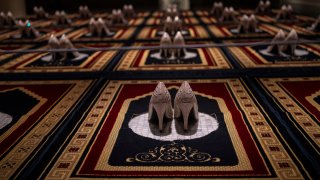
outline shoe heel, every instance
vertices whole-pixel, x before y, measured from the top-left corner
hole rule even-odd
[[[166,105],[164,104],[154,104],[153,107],[157,115],[158,119],[159,130],[162,131],[163,129],[163,119],[165,115],[166,111]]]
[[[291,45],[290,44],[290,48],[291,54],[293,56],[297,55],[295,54],[296,46],[295,44]]]
[[[191,111],[194,107],[194,104],[192,103],[181,103],[180,107],[178,108],[182,111],[181,112],[183,118],[184,124],[184,130],[187,131],[188,129],[189,115],[190,117]]]

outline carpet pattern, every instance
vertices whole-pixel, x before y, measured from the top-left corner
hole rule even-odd
[[[15,38],[19,33],[17,28],[5,29],[0,30],[0,179],[96,179],[117,178],[166,179],[170,178],[209,179],[318,179],[320,166],[319,140],[320,94],[320,44],[303,44],[298,46],[298,51],[308,53],[299,57],[270,56],[263,52],[268,46],[201,48],[187,48],[188,58],[182,59],[169,58],[163,59],[159,58],[160,49],[81,52],[87,55],[75,60],[70,59],[63,61],[47,61],[43,58],[51,54],[45,53],[23,53],[18,51],[24,50],[48,48],[48,39],[53,32],[59,39],[64,33],[77,48],[94,48],[136,46],[154,46],[159,45],[163,30],[164,11],[138,12],[129,22],[129,26],[119,25],[108,26],[115,34],[101,38],[88,36],[88,19],[82,19],[76,14],[68,14],[72,21],[71,25],[54,25],[54,18],[38,20],[32,15],[28,17],[41,34],[39,39],[26,38],[22,39]],[[186,44],[203,44],[258,42],[269,42],[281,27],[286,34],[294,27],[302,40],[319,40],[319,32],[312,33],[306,29],[314,22],[314,18],[297,15],[294,22],[275,21],[276,10],[266,15],[257,15],[260,32],[248,34],[235,33],[236,25],[218,22],[217,18],[211,16],[208,10],[196,10],[194,11],[181,11],[179,15],[183,20],[183,34]],[[161,134],[155,127],[155,122],[148,123],[148,107],[151,96],[158,82],[164,81],[173,100],[183,80],[188,81],[193,89],[199,105],[199,122],[190,121],[191,132],[183,131],[181,120],[165,120],[165,131]],[[241,13],[252,14],[253,10],[237,9],[237,18],[241,18]],[[107,19],[110,13],[96,13],[96,18],[101,17]],[[4,55],[1,50],[18,50],[14,53]]]
[[[299,56],[293,58],[273,55],[266,55],[261,52],[269,47],[267,46],[259,46],[251,47],[247,46],[239,47],[229,47],[228,49],[234,58],[245,68],[254,68],[277,67],[301,67],[301,66],[305,67],[310,66],[314,67],[320,65],[320,48],[319,44],[308,44],[304,45],[298,45],[298,49],[302,50],[307,52],[307,55]]]
[[[12,30],[5,33],[1,33],[0,36],[0,38],[1,42],[8,43],[31,43],[47,41],[51,34],[55,34],[56,36],[60,36],[64,34],[66,34],[72,31],[72,28],[64,28],[60,27],[56,28],[53,30],[50,28],[45,27],[41,27],[37,29],[39,29],[40,37],[34,38],[25,38],[23,39],[14,37],[20,34],[20,31],[18,30]]]
[[[35,152],[39,150],[46,139],[65,119],[66,115],[74,108],[88,88],[91,82],[90,80],[76,81],[66,80],[68,81],[32,81],[28,82],[2,81],[0,82],[1,112],[11,115],[13,117],[12,121],[1,128],[1,139],[0,143],[1,147],[0,156],[1,157],[0,164],[0,177],[6,179],[18,172],[20,167],[26,165],[25,163],[32,159]]]
[[[296,126],[306,139],[308,143],[310,143],[317,152],[320,153],[319,149],[320,145],[320,133],[319,119],[320,121],[319,106],[320,89],[319,85],[320,79],[318,76],[313,78],[284,78],[260,79],[260,81],[266,90],[276,103],[286,113],[290,114],[289,118]],[[305,87],[303,88],[296,88],[298,87]]]
[[[183,27],[183,31],[186,33],[183,35],[185,39],[195,39],[193,38],[201,39],[205,39],[209,38],[209,35],[205,29],[205,28],[199,25],[195,25],[191,26],[185,26]],[[163,32],[163,28],[162,26],[156,27],[158,26],[153,26],[149,27],[144,27],[140,32],[137,37],[137,39],[142,40],[160,40],[160,39],[162,36],[163,35],[159,32]]]
[[[155,25],[162,25],[164,21],[164,18],[163,17],[159,17],[155,16],[156,17],[151,17],[146,21],[146,25],[154,26]],[[186,17],[184,18],[183,19],[183,24],[187,25],[191,25],[198,24],[199,22],[196,18],[192,17]]]
[[[272,125],[255,100],[251,97],[250,92],[240,79],[215,80],[191,80],[190,84],[197,96],[201,96],[199,104],[216,103],[216,109],[212,107],[207,110],[202,108],[205,113],[216,113],[221,128],[220,137],[215,137],[218,133],[213,133],[200,139],[163,142],[138,136],[129,129],[127,124],[134,114],[144,113],[147,109],[147,103],[156,85],[156,81],[110,81],[99,95],[96,102],[92,105],[89,113],[83,120],[81,125],[76,129],[74,134],[65,145],[64,150],[60,152],[57,160],[53,162],[48,173],[42,176],[49,179],[76,179],[86,177],[146,177],[184,177],[186,174],[191,177],[221,177],[246,178],[253,175],[257,178],[261,178],[298,179],[303,178],[301,171],[305,170],[294,161],[295,157],[290,155],[287,151],[292,151],[281,139],[278,133],[273,130]],[[171,80],[173,81],[164,81],[169,89],[177,90],[181,81]],[[185,156],[182,160],[169,153],[173,149],[181,151]],[[195,164],[185,149],[189,149],[189,153],[199,153],[200,159]],[[224,153],[219,152],[219,146],[230,147],[223,149]],[[160,147],[160,155],[154,155]],[[157,167],[153,168],[156,163]]]
[[[192,17],[194,16],[194,12],[190,10],[181,10],[183,11],[179,11],[179,16],[184,17]],[[165,12],[160,11],[156,11],[154,12],[153,12],[151,16],[154,17],[160,17],[158,18],[165,16]]]
[[[70,33],[71,35],[72,33],[71,39],[75,41],[75,42],[96,41],[117,40],[127,40],[132,37],[133,33],[137,30],[136,29],[135,27],[121,27],[111,28],[110,31],[113,32],[117,32],[112,35],[107,37],[102,38],[98,37],[89,37],[85,36],[89,33],[89,28],[87,27],[82,27],[84,28],[77,29]]]
[[[157,54],[160,50],[130,50],[124,53],[120,60],[119,64],[116,68],[117,71],[148,71],[171,70],[186,70],[209,69],[228,69],[232,68],[232,66],[226,57],[221,49],[217,48],[201,48],[197,49],[187,49],[188,52],[194,53],[198,56],[193,58],[187,59],[176,60],[168,59],[160,60],[153,57],[153,54]],[[135,44],[135,46],[146,46],[155,45],[157,44],[146,43],[142,44]]]
[[[269,38],[273,38],[270,36],[276,34],[277,30],[272,25],[266,24],[260,24],[258,27],[258,32],[254,33],[248,33],[250,34],[244,33],[240,33],[236,32],[238,26],[229,24],[231,25],[225,24],[227,25],[210,25],[208,26],[209,30],[215,37],[220,38],[240,38],[238,37],[245,38],[262,38],[260,37]]]
[[[88,56],[78,60],[70,60],[48,61],[44,61],[43,58],[51,54],[47,53],[35,53],[19,54],[13,57],[9,53],[6,57],[1,57],[2,61],[7,62],[2,66],[3,70],[2,69],[1,73],[14,72],[26,72],[30,73],[49,72],[78,72],[99,71],[103,70],[114,57],[117,53],[117,51],[99,51],[95,52],[84,52]],[[115,47],[119,47],[122,45],[119,43],[86,43],[80,44],[80,43],[75,46],[81,48],[92,48]],[[23,46],[17,49],[25,49],[31,46]],[[40,49],[46,49],[47,46],[37,48]]]

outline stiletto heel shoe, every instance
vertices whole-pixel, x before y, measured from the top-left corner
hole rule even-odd
[[[295,43],[290,43],[292,44],[288,44],[281,46],[283,47],[283,51],[284,53],[289,55],[290,56],[294,56],[296,55],[295,52],[297,44]],[[292,29],[285,40],[286,41],[296,41],[298,40],[298,36],[295,30],[293,29]]]
[[[174,118],[176,119],[181,117],[181,115],[183,119],[184,129],[185,131],[188,130],[189,120],[190,118],[194,118],[194,120],[198,120],[198,107],[197,100],[188,82],[184,81],[178,91],[175,97],[174,104]],[[193,117],[189,116],[193,113],[194,116]]]
[[[282,55],[282,45],[278,44],[276,44],[268,46],[268,49],[267,47],[266,52],[277,55]],[[273,39],[272,42],[280,42],[285,40],[285,36],[284,32],[280,29]]]
[[[167,89],[163,82],[159,82],[157,86],[152,95],[149,105],[149,118],[148,116],[149,122],[153,117],[153,110],[154,112],[154,109],[158,119],[159,130],[162,131],[163,129],[163,123],[164,117],[172,119],[173,114],[172,112],[171,97],[168,90]]]
[[[97,23],[95,19],[93,18],[91,18],[89,22],[89,31],[91,34],[91,36],[94,36],[98,34],[97,30],[96,29]]]
[[[60,39],[60,48],[63,49],[75,49],[73,45],[69,39],[64,35],[66,34],[63,34]],[[81,55],[80,54],[78,51],[72,51],[70,52],[63,52],[64,60],[72,58],[75,58]]]
[[[173,45],[176,46],[184,46],[185,44],[184,38],[183,37],[180,31],[178,31],[175,36],[173,41]],[[184,48],[179,48],[177,49],[173,49],[174,54],[173,52],[173,54],[175,58],[183,58],[186,54],[186,49]]]
[[[160,42],[161,49],[160,50],[160,55],[162,58],[169,59],[171,56],[171,49],[170,49],[166,47],[165,49],[165,46],[169,46],[172,45],[172,42],[170,37],[168,33],[167,32],[163,32],[165,33],[163,34]]]
[[[251,14],[250,18],[249,16],[249,27],[248,31],[253,33],[257,32],[258,28],[257,22],[256,18],[254,14]]]
[[[171,17],[169,16],[168,16],[165,21],[164,24],[164,32],[167,32],[168,34],[169,36],[169,34],[172,35],[174,34],[174,23]]]
[[[50,49],[58,49],[60,45],[60,43],[58,39],[57,39],[55,35],[51,34],[51,36],[50,36],[48,44]],[[52,58],[48,60],[50,61],[54,61],[57,60],[61,58],[60,53],[56,52],[52,52],[51,55],[52,53]]]
[[[97,26],[98,36],[100,37],[104,36],[108,36],[112,34],[112,33],[106,25],[104,20],[101,18],[100,17],[97,21]]]
[[[249,29],[249,17],[247,15],[243,15],[241,19],[240,18],[240,22],[237,29],[238,33],[248,33]]]

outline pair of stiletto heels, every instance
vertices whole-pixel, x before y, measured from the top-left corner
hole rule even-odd
[[[172,42],[170,35],[166,32],[165,31],[160,41],[160,45],[162,48],[160,49],[160,53],[161,57],[166,58],[171,58],[172,56],[176,58],[182,58],[186,55],[187,51],[186,48],[182,47],[183,48],[172,48],[174,49],[165,48],[165,46],[185,46],[185,42],[181,32],[179,31],[178,31],[175,36]]]
[[[251,32],[255,33],[257,29],[257,19],[256,21],[255,15],[252,14],[250,17],[246,15],[243,15],[237,28],[238,33],[249,33]]]
[[[20,20],[19,20],[17,24],[18,27],[20,31],[21,37],[32,38],[36,38],[40,37],[40,35],[39,31],[34,28],[31,24],[29,20],[24,21]]]
[[[71,42],[65,34],[63,34],[59,40],[58,40],[56,36],[52,34],[49,39],[48,44],[48,46],[52,49],[66,49],[70,50],[75,49],[75,48]],[[75,58],[80,56],[80,53],[77,51],[73,51],[71,52],[52,52],[52,60],[64,60],[72,58]]]
[[[91,36],[96,36],[100,37],[112,35],[113,34],[106,25],[105,21],[101,18],[98,18],[98,20],[96,20],[93,18],[91,18],[89,22],[89,31],[91,34]]]
[[[157,86],[152,95],[149,105],[149,118],[148,116],[149,122],[153,118],[155,113],[158,120],[159,130],[161,131],[163,130],[164,118],[165,117],[169,119],[173,119],[173,118],[177,120],[183,118],[183,126],[185,131],[189,130],[188,129],[189,121],[193,118],[198,121],[198,107],[197,100],[188,82],[184,81],[178,91],[175,97],[174,102],[174,108],[172,108],[171,97],[169,92],[163,82],[159,82]]]
[[[283,45],[279,44],[271,45],[267,48],[267,52],[274,54],[280,55],[281,56],[285,56],[289,55],[290,56],[294,56],[296,55],[295,51],[297,47],[297,44],[293,42],[294,43],[289,44],[285,44]],[[297,41],[299,40],[297,32],[296,32],[293,28],[285,38],[285,36],[284,32],[280,29],[279,31],[273,39],[272,41],[275,42],[279,42],[283,41],[284,42],[293,41]]]

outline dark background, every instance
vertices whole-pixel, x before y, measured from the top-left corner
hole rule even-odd
[[[78,11],[78,7],[81,5],[88,5],[91,10],[96,10],[100,11],[105,10],[110,10],[114,8],[122,8],[124,4],[133,4],[135,9],[150,10],[154,10],[158,9],[159,1],[157,0],[112,0],[114,1],[106,0],[26,0],[27,12],[28,14],[32,13],[32,10],[35,5],[42,5],[47,11],[52,12],[59,9],[61,10],[65,10],[68,12],[73,12]],[[229,6],[234,6],[236,10],[241,7],[254,8],[259,4],[259,0],[223,0],[224,5]],[[190,9],[201,8],[199,9],[211,8],[212,4],[213,4],[214,0],[190,0]],[[272,6],[277,7],[282,1],[275,0],[271,0]]]
[[[51,13],[58,9],[62,10],[62,9],[68,12],[77,12],[80,5],[88,5],[91,10],[98,11],[108,11],[115,8],[122,8],[124,4],[134,4],[135,9],[148,10],[154,10],[158,9],[159,1],[157,0],[25,0],[26,2],[27,13],[32,15],[32,10],[35,5],[42,5],[45,9]],[[295,12],[306,15],[317,17],[320,13],[320,0],[270,0],[273,8],[280,8],[281,5],[286,4],[291,4]],[[190,0],[190,9],[207,9],[212,7],[213,2],[217,1],[221,1],[227,6],[234,6],[235,9],[242,8],[255,8],[258,4],[260,0]]]

